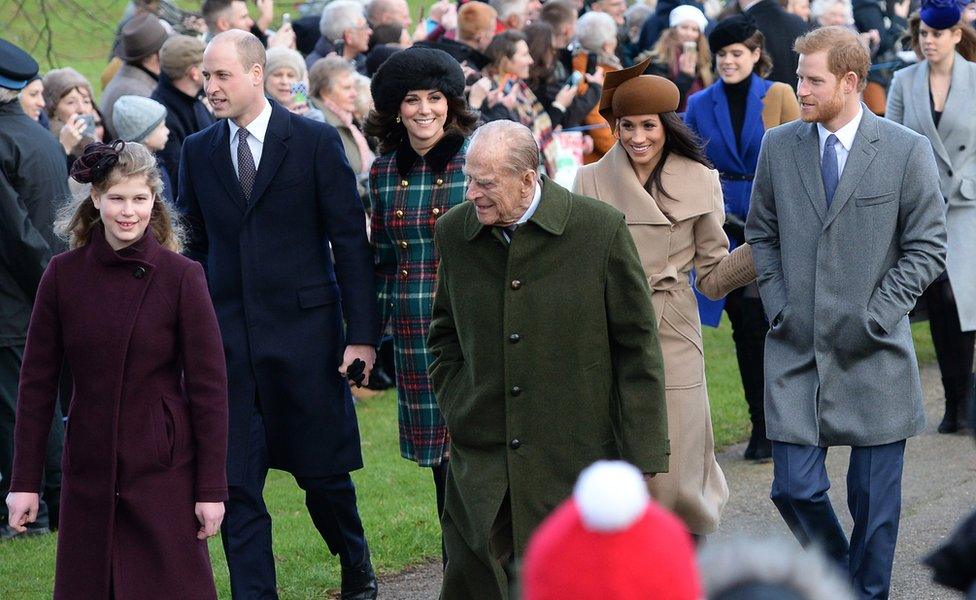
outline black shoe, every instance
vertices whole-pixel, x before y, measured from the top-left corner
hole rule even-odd
[[[743,456],[744,460],[755,460],[756,456],[756,437],[753,435],[751,435],[746,449]]]
[[[938,432],[944,434],[956,433],[960,429],[959,406],[955,398],[951,399],[947,398],[945,404],[945,413],[943,418],[938,427]]]
[[[342,570],[341,579],[341,600],[376,600],[378,587],[376,577],[371,563],[368,561],[361,567]]]
[[[15,539],[21,539],[41,535],[50,534],[51,530],[47,527],[27,527],[26,531],[22,533],[17,532],[7,524],[0,525],[0,541],[7,541]]]
[[[754,427],[744,454],[744,459],[759,462],[765,462],[771,459],[771,444],[763,432]]]

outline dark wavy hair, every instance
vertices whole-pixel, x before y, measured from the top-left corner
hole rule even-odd
[[[364,123],[363,130],[365,134],[377,139],[379,152],[383,154],[395,151],[408,140],[407,132],[405,126],[397,120],[399,112],[385,112],[374,107],[369,113]],[[448,107],[447,119],[444,128],[446,134],[456,134],[466,138],[470,136],[478,122],[478,116],[469,106],[466,100],[462,97],[453,97],[445,94]]]
[[[714,168],[705,153],[704,146],[699,136],[689,128],[677,113],[673,112],[659,113],[659,117],[665,132],[665,139],[660,158],[644,185],[645,189],[651,194],[655,189],[665,196],[673,200],[675,199],[662,186],[661,175],[667,159],[672,153],[697,162],[710,169]]]

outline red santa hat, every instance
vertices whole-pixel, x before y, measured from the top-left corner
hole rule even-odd
[[[666,510],[651,502],[643,476],[635,467],[620,461],[600,461],[583,470],[578,480],[572,497],[559,506],[540,526],[530,540],[525,557],[522,576],[523,600],[673,600],[699,600],[703,597],[697,572],[692,541],[682,522]]]

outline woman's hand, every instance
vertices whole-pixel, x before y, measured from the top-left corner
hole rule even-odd
[[[76,114],[71,116],[61,129],[59,136],[59,140],[66,153],[70,155],[72,151],[82,138],[82,133],[86,127],[85,121],[81,120],[81,114]]]
[[[696,77],[697,63],[697,53],[689,52],[683,52],[678,59],[678,67],[680,72],[692,77]]]
[[[601,87],[604,85],[605,77],[605,72],[603,67],[597,67],[592,75],[588,73],[584,74],[586,81],[592,85],[597,85]]]
[[[39,496],[37,493],[19,492],[10,492],[7,497],[6,501],[8,512],[8,524],[12,529],[18,533],[24,533],[26,530],[26,524],[35,522],[37,517],[39,508]]]
[[[491,83],[490,79],[486,77],[482,77],[471,86],[469,94],[469,104],[475,109],[481,109],[485,100],[491,92]]]
[[[555,98],[555,102],[567,109],[577,94],[578,86],[565,86],[560,89]]]
[[[198,540],[204,540],[208,538],[216,536],[219,531],[224,515],[225,510],[224,503],[220,502],[196,502],[194,508],[196,517],[201,526],[197,533]]]

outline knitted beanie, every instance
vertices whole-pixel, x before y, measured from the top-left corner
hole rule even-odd
[[[126,142],[142,142],[166,118],[166,108],[156,101],[145,97],[130,95],[125,95],[118,98],[113,108],[112,121],[118,138]]]
[[[543,522],[530,539],[523,566],[523,600],[687,600],[699,600],[702,596],[691,538],[680,520],[651,501],[642,474],[634,467],[621,461],[599,461],[581,473],[571,498],[564,502]]]

